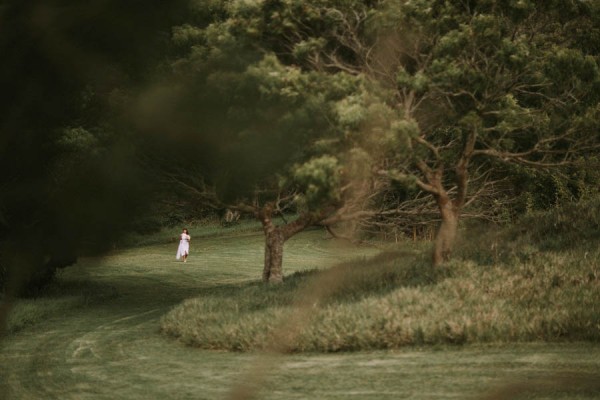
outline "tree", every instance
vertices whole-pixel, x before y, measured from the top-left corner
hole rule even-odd
[[[491,0],[450,2],[438,0],[402,1],[314,1],[275,0],[263,2],[259,10],[245,20],[244,28],[267,33],[267,39],[280,59],[308,70],[336,74],[342,72],[369,80],[390,112],[388,123],[368,124],[374,118],[365,113],[363,134],[370,138],[391,134],[397,142],[392,154],[381,154],[382,175],[417,186],[435,199],[441,219],[434,246],[433,263],[438,265],[449,259],[456,236],[461,212],[472,196],[469,187],[474,182],[484,182],[494,174],[497,161],[519,165],[523,168],[553,168],[591,161],[598,144],[599,105],[598,100],[598,6],[590,2],[538,1],[499,2]],[[357,110],[368,110],[369,104],[364,102]]]
[[[358,138],[347,135],[346,127],[355,123],[352,99],[366,93],[363,79],[343,73],[334,74],[304,69],[292,63],[284,63],[274,50],[278,43],[270,39],[270,26],[253,24],[255,13],[261,13],[268,3],[232,2],[219,4],[199,3],[199,15],[212,15],[213,21],[175,27],[173,38],[180,51],[164,81],[140,95],[137,110],[138,129],[146,133],[147,165],[168,183],[216,210],[226,208],[251,213],[262,223],[265,235],[265,260],[262,279],[267,282],[280,282],[283,277],[282,267],[283,245],[292,236],[314,224],[332,224],[360,211],[359,203],[372,191],[366,189],[371,183],[363,170],[369,171],[370,161]],[[293,220],[286,220],[285,212],[297,214]],[[276,223],[277,216],[285,219],[283,224]]]
[[[590,22],[590,9],[583,3],[570,6],[560,1],[552,5],[530,2],[501,5],[495,2],[480,2],[476,5],[429,2],[429,8],[404,6],[399,8],[403,28],[397,34],[413,34],[410,45],[395,49],[397,64],[396,79],[402,89],[396,92],[405,117],[415,125],[409,144],[413,150],[406,161],[411,161],[405,168],[391,174],[399,178],[412,177],[421,189],[433,195],[439,207],[442,222],[437,234],[433,260],[436,266],[449,259],[456,235],[459,216],[469,196],[469,183],[473,179],[471,165],[476,157],[484,156],[527,167],[552,168],[574,164],[598,147],[598,135],[589,127],[598,125],[598,96],[588,88],[600,84],[596,54],[588,54],[577,46],[572,30],[578,24]],[[456,187],[455,195],[450,194],[450,187]],[[444,115],[432,118],[432,113]]]

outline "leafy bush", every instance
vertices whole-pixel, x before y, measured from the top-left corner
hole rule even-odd
[[[592,200],[568,204],[550,211],[533,213],[522,218],[508,234],[527,241],[543,250],[560,250],[583,244],[587,242],[600,239],[600,197]]]
[[[595,249],[600,238],[600,197],[591,200],[572,203],[543,212],[539,211],[524,215],[511,226],[504,228],[487,224],[469,226],[469,234],[462,239],[457,249],[457,255],[462,258],[470,259],[483,264],[509,263],[526,262],[546,251],[566,251],[572,249],[581,249],[583,257],[590,257],[589,253]]]

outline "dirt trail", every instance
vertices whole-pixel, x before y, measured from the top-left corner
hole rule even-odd
[[[243,238],[214,238],[195,243],[188,264],[176,263],[174,257],[176,245],[163,245],[123,251],[100,260],[94,259],[84,260],[66,272],[63,279],[84,274],[92,281],[113,287],[118,294],[27,329],[2,342],[0,350],[0,394],[9,399],[221,399],[236,380],[255,358],[252,354],[209,352],[189,348],[161,336],[158,331],[160,317],[180,301],[220,286],[241,284],[259,278],[262,253],[262,237],[249,235]],[[279,371],[263,393],[268,399],[321,398],[326,399],[461,398],[483,384],[493,384],[523,376],[534,377],[553,372],[557,365],[563,370],[591,372],[600,371],[600,347],[587,345],[555,346],[513,347],[510,351],[483,349],[363,353],[338,355],[296,355],[282,357]],[[367,248],[344,248],[342,253],[332,242],[324,241],[322,232],[308,232],[286,246],[285,268],[287,273],[300,269],[331,265],[343,258],[373,255],[376,250]]]

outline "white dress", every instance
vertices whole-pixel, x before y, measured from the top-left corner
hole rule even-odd
[[[191,238],[190,235],[188,235],[184,233],[183,232],[180,236],[180,242],[176,256],[176,260],[177,258],[179,260],[182,256],[186,255],[186,257],[189,253],[189,242]]]

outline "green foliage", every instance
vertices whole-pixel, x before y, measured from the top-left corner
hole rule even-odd
[[[561,171],[542,169],[531,169],[518,166],[500,166],[509,169],[501,174],[508,176],[509,188],[508,192],[512,198],[505,206],[513,219],[524,214],[551,209],[557,207],[572,207],[572,203],[593,201],[597,196],[600,182],[600,174],[594,166],[598,163],[597,157],[587,157],[579,160],[575,165],[565,168]]]
[[[468,259],[474,259],[483,264],[504,263],[513,264],[519,264],[539,258],[545,259],[544,252],[566,252],[581,257],[581,263],[592,262],[597,258],[595,254],[597,243],[600,238],[600,198],[596,197],[594,199],[570,203],[543,211],[534,211],[520,217],[509,227],[499,230],[485,224],[479,227],[474,227],[473,236],[469,235],[464,239],[458,251],[461,256]],[[470,237],[479,237],[475,241]]]
[[[310,38],[301,41],[294,45],[293,54],[296,59],[301,60],[305,60],[311,55],[318,52],[323,51],[327,41],[323,38]]]
[[[550,50],[549,58],[545,72],[546,76],[553,81],[555,85],[577,85],[581,89],[580,85],[593,84],[597,81],[599,77],[597,59],[591,56],[583,54],[580,50],[558,47]]]
[[[583,47],[576,26],[589,26],[592,37],[599,30],[592,25],[599,13],[590,5],[559,2],[544,3],[532,1],[457,3],[428,0],[406,2],[388,1],[375,2],[315,1],[299,3],[291,0],[278,2],[242,2],[229,9],[228,32],[248,44],[250,37],[283,65],[298,67],[302,74],[312,71],[321,75],[318,83],[332,89],[326,82],[346,74],[360,77],[361,85],[344,94],[334,107],[336,127],[353,146],[363,146],[375,163],[385,158],[411,171],[403,176],[421,176],[414,162],[416,158],[451,172],[461,156],[467,131],[476,133],[476,151],[506,162],[550,164],[562,162],[565,153],[573,163],[574,154],[589,156],[598,142],[595,131],[580,128],[583,119],[592,124],[599,119],[586,117],[597,107],[597,90],[587,90],[599,86],[597,53],[592,53],[589,40]],[[471,160],[472,169],[488,169],[490,161],[478,156]],[[454,186],[452,172],[444,174],[444,185]],[[502,179],[512,168],[505,168],[495,174],[492,179]],[[410,142],[419,136],[432,146]],[[317,139],[315,144],[334,143],[325,139]],[[433,146],[439,150],[436,156],[429,152]],[[251,25],[252,35],[241,29]],[[342,160],[333,150],[329,147],[326,151]],[[502,194],[505,198],[513,195],[505,189]]]
[[[517,265],[527,280],[538,280],[537,286],[531,288],[531,294],[522,301],[532,302],[531,297],[542,297],[554,299],[557,290],[563,290],[569,293],[569,297],[561,301],[553,300],[552,304],[573,303],[579,301],[587,304],[586,298],[589,294],[581,285],[597,285],[598,275],[598,242],[600,238],[600,198],[568,204],[546,211],[533,212],[520,218],[509,227],[499,230],[487,225],[476,228],[464,239],[459,247],[458,252],[462,258],[475,260],[481,265],[490,265],[499,266],[506,270],[506,266]],[[578,323],[582,315],[593,316],[596,311],[581,310],[571,312],[563,317],[569,324]],[[565,326],[551,326],[560,323],[556,320],[546,323],[557,335],[568,330]]]
[[[87,156],[91,153],[94,153],[99,145],[98,140],[93,134],[84,128],[80,127],[73,128],[66,128],[58,140],[58,145],[64,148],[68,151],[76,153],[83,153],[82,156]]]
[[[278,193],[299,192],[297,207],[308,207],[313,210],[339,202],[342,180],[337,172],[353,150],[362,144],[353,133],[364,126],[372,100],[364,100],[363,77],[302,68],[304,64],[290,62],[289,55],[283,55],[281,46],[288,31],[295,28],[293,9],[321,27],[320,18],[331,18],[321,14],[319,5],[304,6],[297,2],[272,2],[234,1],[223,4],[211,23],[189,23],[174,28],[172,38],[178,49],[188,49],[180,53],[159,88],[140,93],[137,109],[138,128],[154,140],[149,153],[162,164],[155,167],[168,171],[177,170],[176,175],[187,182],[201,175],[206,187],[214,188],[218,202],[230,204],[274,201]],[[326,43],[322,37],[310,37],[296,45],[293,52],[299,59],[307,57]]]
[[[350,129],[360,127],[367,117],[367,111],[362,99],[357,96],[351,95],[339,101],[336,105],[336,112],[341,125]]]
[[[198,28],[188,24],[183,25],[174,27],[172,34],[172,40],[175,45],[183,46],[184,45],[192,45],[196,43],[200,42],[204,39],[204,35],[202,30]]]
[[[320,156],[322,157],[312,159],[294,168],[293,178],[303,194],[300,203],[312,210],[320,204],[337,204],[340,200],[341,194],[339,194],[341,173],[341,167],[337,159],[331,156]]]

